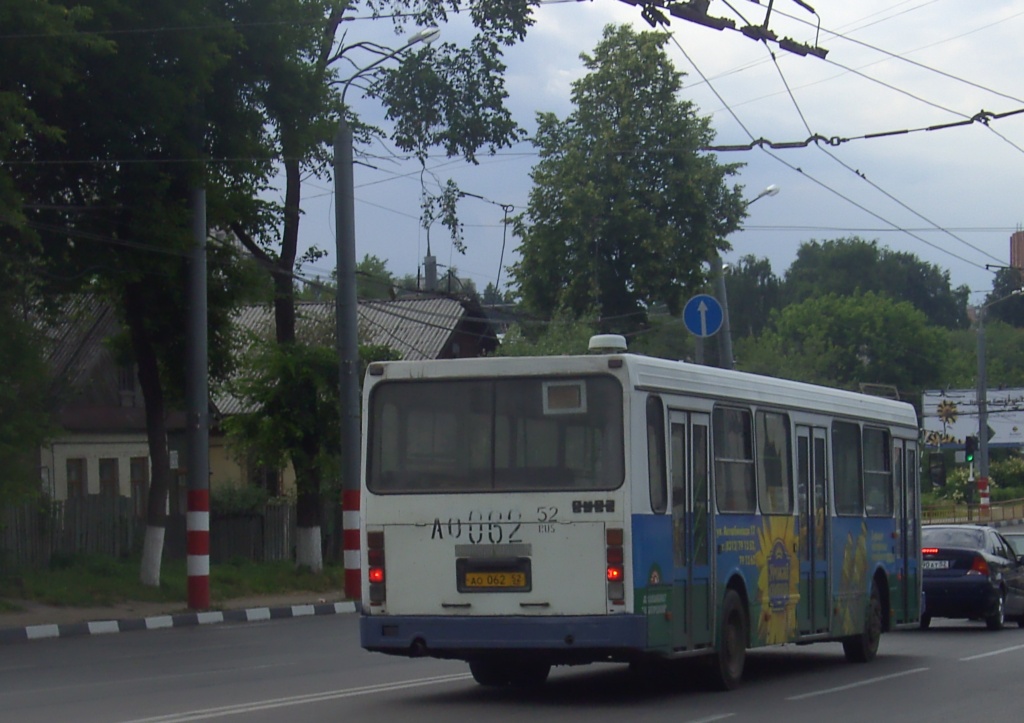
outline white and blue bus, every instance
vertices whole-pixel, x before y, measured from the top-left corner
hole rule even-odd
[[[915,410],[906,403],[814,385],[626,353],[620,336],[621,347],[585,356],[501,358],[372,363],[364,385],[361,536],[362,558],[361,642],[365,649],[391,654],[468,660],[473,677],[482,685],[530,685],[544,682],[552,666],[608,661],[640,664],[690,655],[706,655],[718,687],[737,686],[749,648],[789,643],[840,642],[848,660],[866,662],[876,657],[881,632],[918,622],[920,614],[918,428]]]

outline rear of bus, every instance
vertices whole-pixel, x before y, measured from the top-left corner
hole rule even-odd
[[[475,679],[484,684],[543,682],[551,665],[622,659],[644,643],[644,621],[627,610],[629,571],[625,559],[629,514],[625,490],[624,377],[621,357],[585,357],[488,359],[376,363],[370,366],[364,387],[364,453],[362,513],[362,644],[365,649],[393,654],[469,660]]]

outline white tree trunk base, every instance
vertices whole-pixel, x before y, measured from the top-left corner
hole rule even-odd
[[[165,536],[165,527],[147,526],[144,541],[140,573],[140,580],[143,585],[156,587],[160,585],[162,554]]]
[[[298,527],[296,535],[297,540],[296,553],[296,565],[308,567],[313,573],[319,573],[323,571],[323,559],[321,539],[321,529],[319,525],[315,527]]]

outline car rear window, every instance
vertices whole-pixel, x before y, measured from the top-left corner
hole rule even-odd
[[[944,547],[955,547],[975,549],[981,549],[985,548],[984,539],[984,531],[976,529],[948,528],[930,528],[924,527],[922,531],[922,542],[923,546]]]

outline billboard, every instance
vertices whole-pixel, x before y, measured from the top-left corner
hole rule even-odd
[[[922,425],[925,445],[930,448],[939,448],[943,446],[962,447],[966,436],[979,434],[978,402],[976,390],[926,390],[922,396]],[[993,447],[1024,447],[1024,388],[990,389],[986,391],[987,426],[988,446]]]

